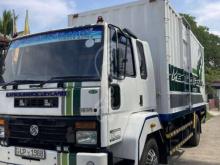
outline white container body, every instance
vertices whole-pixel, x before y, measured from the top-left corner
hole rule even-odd
[[[78,14],[68,15],[68,27],[92,24],[96,23],[98,16],[102,16],[107,23],[113,24],[122,28],[128,28],[140,39],[148,42],[151,50],[154,66],[156,83],[157,99],[157,112],[164,118],[170,117],[169,115],[184,111],[189,111],[196,107],[200,107],[205,105],[205,95],[204,72],[204,51],[202,46],[198,41],[193,34],[185,24],[180,16],[172,9],[167,1],[163,0],[156,0],[152,2],[148,0],[140,0],[134,2],[107,8],[95,10]]]

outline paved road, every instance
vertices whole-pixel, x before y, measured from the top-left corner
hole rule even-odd
[[[201,139],[200,144],[198,147],[190,148],[183,148],[173,157],[172,158],[169,164],[172,165],[220,165],[220,116],[216,116],[211,119],[205,124],[203,124],[203,132],[201,136]]]

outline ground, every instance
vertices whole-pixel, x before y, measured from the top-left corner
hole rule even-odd
[[[203,130],[201,137],[200,145],[197,147],[189,148],[185,147],[180,150],[179,151],[174,157],[172,157],[169,164],[172,165],[220,165],[220,119],[219,112],[211,112],[211,114],[215,117],[213,117],[209,120],[202,126]]]

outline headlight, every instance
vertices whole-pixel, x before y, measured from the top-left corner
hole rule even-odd
[[[0,119],[0,138],[5,138],[5,120],[4,119]]]
[[[5,127],[4,126],[0,126],[0,138],[5,138]]]
[[[76,134],[76,143],[79,144],[93,145],[97,144],[97,132],[95,131],[77,131]]]

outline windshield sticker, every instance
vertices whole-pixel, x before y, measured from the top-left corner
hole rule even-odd
[[[79,30],[75,29],[71,29],[66,31],[62,31],[44,34],[33,36],[27,38],[23,38],[19,40],[15,40],[11,45],[9,49],[9,50],[12,49],[19,48],[23,47],[36,45],[48,43],[64,41],[75,40],[99,40],[101,41],[103,31],[100,29],[92,28],[89,28],[85,29],[81,29]],[[89,44],[91,44],[90,42]]]
[[[95,43],[94,40],[95,39],[90,39],[86,41],[85,44],[86,47],[89,48],[93,47]]]
[[[101,42],[101,38],[97,39],[95,39],[95,43],[100,43]]]

